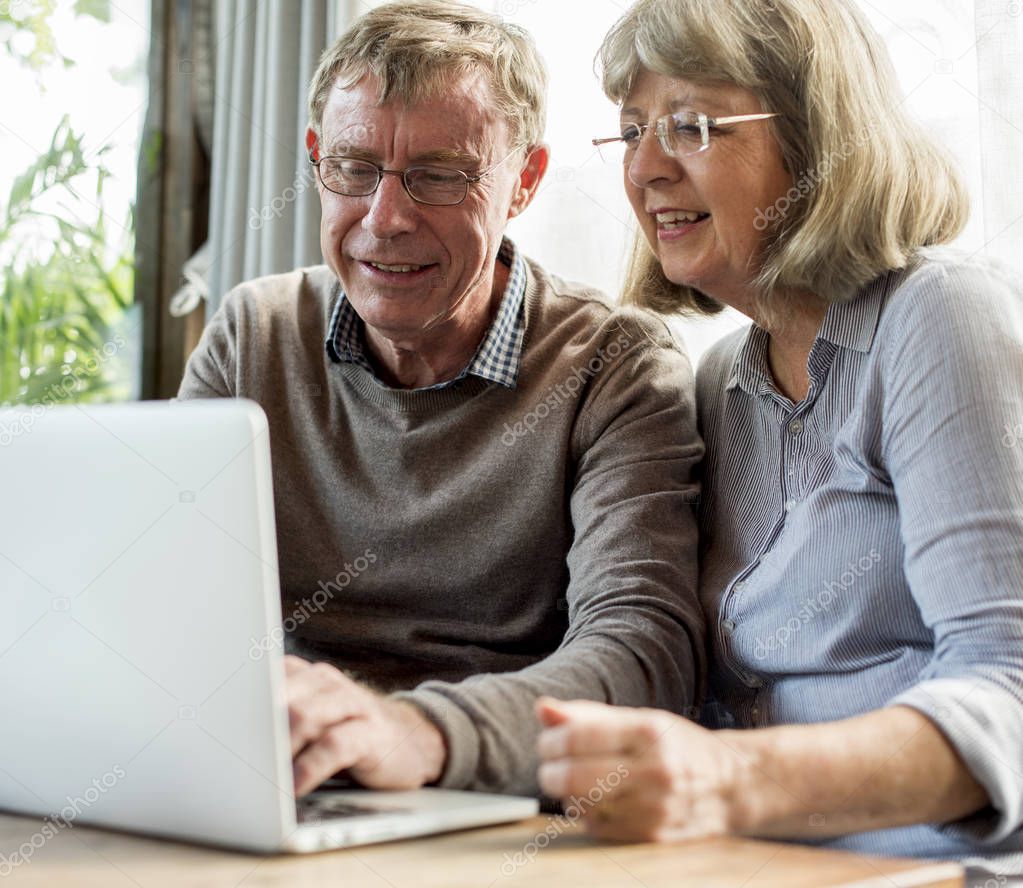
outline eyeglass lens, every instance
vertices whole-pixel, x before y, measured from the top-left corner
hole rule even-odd
[[[704,151],[709,145],[710,135],[706,116],[696,112],[681,112],[661,117],[648,127],[653,129],[663,151],[680,156],[690,156]],[[622,163],[628,161],[635,153],[648,125],[630,124],[623,124],[621,131],[622,138],[599,146],[600,155],[607,162]]]
[[[461,171],[429,166],[409,167],[403,174],[405,186],[412,197],[420,202],[436,205],[451,205],[461,203],[467,195],[467,178]],[[382,175],[388,174],[370,162],[343,158],[324,158],[319,164],[319,173],[324,186],[333,191],[348,196],[367,196],[375,191]]]

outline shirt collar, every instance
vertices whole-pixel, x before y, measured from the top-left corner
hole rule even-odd
[[[815,363],[819,363],[824,371],[835,350],[824,344],[868,354],[872,347],[882,309],[888,297],[905,275],[905,271],[894,271],[880,275],[851,300],[831,303],[828,308],[811,355],[811,374]],[[770,374],[767,362],[768,333],[755,324],[751,324],[736,355],[728,385],[729,390],[737,386],[752,396],[771,391]]]
[[[829,306],[818,337],[839,347],[866,353],[871,350],[882,307],[894,286],[895,281],[901,277],[902,272],[891,272],[882,275],[866,286],[864,290],[851,300],[833,303]]]
[[[508,280],[498,312],[472,359],[456,378],[426,389],[445,389],[470,375],[513,389],[516,387],[525,329],[524,300],[526,285],[526,266],[522,256],[509,238],[503,238],[497,258],[509,268]],[[365,325],[338,283],[335,307],[330,321],[325,345],[328,356],[335,363],[353,363],[377,377],[365,349]]]
[[[767,360],[768,335],[764,329],[753,323],[747,329],[735,357],[727,389],[739,387],[748,394],[753,395],[764,393],[770,390],[770,373]]]

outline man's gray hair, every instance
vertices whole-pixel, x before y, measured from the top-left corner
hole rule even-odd
[[[547,71],[531,36],[523,29],[475,7],[446,0],[417,0],[385,4],[359,17],[323,55],[309,91],[310,126],[319,136],[324,108],[332,88],[352,88],[368,73],[379,79],[381,104],[394,97],[410,104],[434,95],[453,77],[476,70],[486,73],[496,106],[508,120],[511,144],[534,146],[542,142],[546,119]]]

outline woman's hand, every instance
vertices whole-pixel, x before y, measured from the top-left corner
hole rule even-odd
[[[837,722],[712,732],[667,712],[543,698],[536,705],[543,728],[538,743],[540,757],[539,782],[545,793],[577,809],[588,830],[600,837],[634,841],[668,841],[733,834],[792,839],[818,839],[922,823],[945,823],[969,816],[991,803],[987,793],[968,770],[940,730],[926,716],[910,708],[896,705]]]
[[[570,817],[577,810],[588,831],[599,837],[631,841],[671,841],[709,837],[744,831],[748,817],[742,798],[754,766],[728,743],[731,732],[711,732],[683,718],[664,711],[615,707],[587,701],[565,702],[542,697],[535,708],[544,728],[538,740],[540,786],[549,797],[560,799]]]

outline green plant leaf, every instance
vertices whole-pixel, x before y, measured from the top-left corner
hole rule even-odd
[[[111,3],[107,0],[76,0],[74,8],[76,16],[88,16],[104,23],[109,23],[111,20]]]

